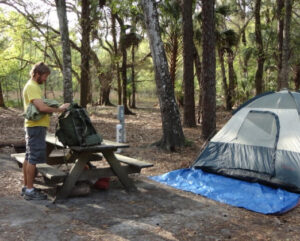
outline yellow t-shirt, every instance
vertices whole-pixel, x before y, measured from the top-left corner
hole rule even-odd
[[[38,83],[35,81],[31,79],[25,84],[23,91],[23,95],[24,107],[25,112],[26,112],[28,105],[35,99],[42,99],[43,96],[42,91]],[[25,127],[31,127],[38,126],[49,127],[50,123],[50,119],[49,114],[45,114],[41,119],[37,121],[33,121],[25,119]]]

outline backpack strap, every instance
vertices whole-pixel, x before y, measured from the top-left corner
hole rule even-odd
[[[78,116],[82,124],[82,127],[83,131],[81,137],[80,135],[81,140],[84,145],[86,144],[85,139],[86,135],[87,137],[87,132],[88,128],[86,124],[85,118],[82,115],[81,109],[77,109],[77,107],[75,110],[78,114]],[[75,127],[77,126],[75,125],[74,125]],[[78,136],[78,133],[77,134]]]

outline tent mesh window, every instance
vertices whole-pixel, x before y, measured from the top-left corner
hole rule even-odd
[[[236,143],[248,145],[259,146],[274,148],[276,144],[276,137],[278,134],[279,128],[277,124],[275,115],[269,112],[249,112],[247,116],[241,126],[237,135]]]

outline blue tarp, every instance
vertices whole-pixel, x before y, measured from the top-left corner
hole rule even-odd
[[[150,177],[151,179],[178,189],[191,192],[202,195],[211,199],[237,207],[242,207],[252,211],[267,214],[283,213],[293,208],[297,205],[300,198],[300,194],[292,193],[279,188],[276,189],[256,183],[252,183],[214,174],[204,172],[200,169],[190,168],[192,169],[181,169],[169,172],[162,175]]]

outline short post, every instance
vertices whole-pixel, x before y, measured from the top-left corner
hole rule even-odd
[[[125,143],[126,139],[125,132],[125,121],[124,110],[124,106],[122,105],[118,105],[118,111],[117,118],[120,122],[120,123],[116,125],[116,141],[119,143]],[[120,153],[121,151],[120,147],[119,149],[118,147],[117,153]]]

